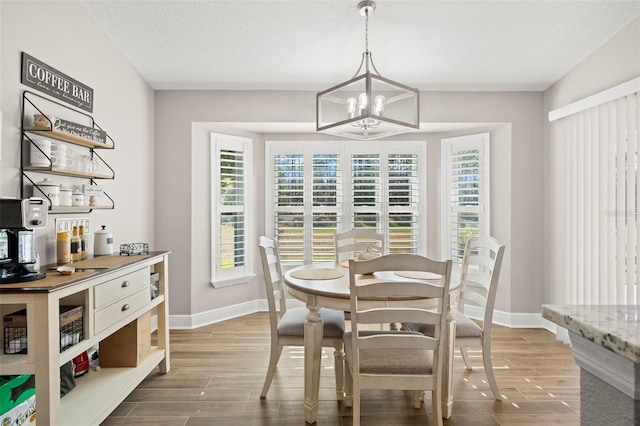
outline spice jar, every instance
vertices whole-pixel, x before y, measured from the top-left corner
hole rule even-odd
[[[81,260],[87,259],[88,256],[87,251],[87,237],[85,233],[85,230],[83,225],[79,225],[80,251],[80,256]]]
[[[67,230],[63,232],[57,232],[57,264],[65,264],[71,262],[71,255],[70,234]]]
[[[73,226],[72,231],[72,235],[70,241],[70,256],[72,262],[81,261],[81,242],[79,234],[79,230],[77,226]]]
[[[72,205],[75,206],[84,206],[85,202],[84,201],[84,193],[80,191],[74,191],[72,195]]]

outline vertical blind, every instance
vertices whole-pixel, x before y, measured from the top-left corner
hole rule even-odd
[[[550,274],[554,303],[583,304],[640,304],[638,282],[640,275],[640,258],[638,254],[640,201],[638,167],[638,125],[640,121],[640,96],[635,92],[566,116],[551,123],[550,170],[551,205],[550,224]]]

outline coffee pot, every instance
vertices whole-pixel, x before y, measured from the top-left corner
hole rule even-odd
[[[39,271],[38,259],[35,253],[35,229],[45,228],[47,224],[48,212],[48,201],[42,198],[33,197],[23,200],[15,198],[0,198],[0,284],[32,281],[45,278],[46,273]]]

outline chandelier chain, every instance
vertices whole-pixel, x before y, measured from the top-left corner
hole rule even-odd
[[[366,10],[365,11],[365,52],[369,53],[368,44],[368,35],[369,31],[368,29],[369,17],[369,13],[368,9]]]

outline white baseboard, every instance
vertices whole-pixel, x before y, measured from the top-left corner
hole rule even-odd
[[[192,315],[170,315],[169,324],[171,329],[192,329],[253,313],[258,312],[266,312],[268,309],[267,302],[264,298],[256,300],[204,312]],[[543,328],[557,335],[557,327],[555,324],[543,319],[540,313],[512,313],[496,310],[494,313],[494,324],[505,326],[511,328]],[[471,306],[465,306],[465,313],[473,318],[481,318],[481,312],[477,307]],[[295,299],[287,299],[287,306],[292,307],[305,306],[304,303]]]
[[[257,312],[267,310],[266,300],[256,300],[247,302],[191,315],[169,315],[169,325],[170,329],[193,329],[246,315]]]
[[[543,328],[555,333],[555,329],[551,330],[547,324],[553,324],[542,318],[541,313],[512,313],[498,310],[494,310],[493,323],[499,325],[511,328]],[[482,311],[477,306],[465,305],[464,311],[469,317],[477,319],[482,319]]]

